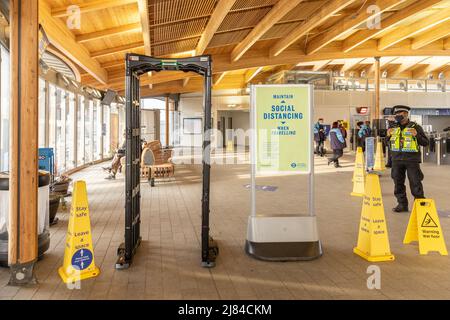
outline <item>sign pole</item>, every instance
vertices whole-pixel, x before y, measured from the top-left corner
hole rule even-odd
[[[256,217],[256,175],[257,147],[256,116],[255,90],[255,88],[252,84],[251,89],[251,106],[250,104],[251,111],[250,115],[251,119],[251,125],[252,131],[250,144],[252,147],[250,148],[251,158],[251,216]]]
[[[310,163],[309,186],[309,214],[311,217],[315,216],[315,201],[314,166],[314,144],[312,143],[312,139],[309,139],[310,147],[309,146],[310,154]],[[313,107],[314,103],[314,90],[311,85],[309,89],[310,93],[310,100],[309,109],[310,123],[311,131],[314,125],[314,111]]]

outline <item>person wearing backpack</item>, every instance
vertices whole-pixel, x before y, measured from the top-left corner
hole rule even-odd
[[[366,123],[362,123],[361,121],[361,124],[360,129],[358,133],[358,137],[360,140],[360,145],[363,149],[364,153],[365,151],[365,140],[368,136],[369,138],[371,133],[370,127],[367,125],[367,121]]]
[[[319,118],[317,123],[314,126],[313,132],[314,134],[314,140],[316,143],[316,154],[317,154],[321,157],[323,157],[325,153],[324,150],[324,143],[326,138],[325,134],[325,130],[323,124],[323,118]]]
[[[341,130],[339,127],[338,122],[333,122],[332,127],[330,131],[330,145],[333,151],[333,157],[328,160],[328,165],[330,165],[333,161],[336,168],[340,168],[339,160],[343,155],[343,150],[345,146],[345,140]]]

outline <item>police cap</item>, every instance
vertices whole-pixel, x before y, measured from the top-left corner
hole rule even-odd
[[[411,108],[407,106],[399,105],[397,105],[393,107],[393,114],[398,114],[396,113],[407,111],[405,112],[410,112]]]

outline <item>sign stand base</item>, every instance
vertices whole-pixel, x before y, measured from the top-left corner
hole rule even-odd
[[[93,271],[87,272],[81,272],[76,270],[71,274],[67,274],[62,266],[58,270],[58,272],[60,276],[64,283],[76,283],[74,282],[85,280],[94,277],[98,276],[100,273],[100,269],[96,266]]]
[[[378,256],[370,256],[364,252],[358,249],[359,248],[354,248],[353,252],[357,255],[370,262],[382,262],[386,261],[395,260],[395,256],[391,254],[390,255]]]
[[[249,216],[247,240],[246,239],[245,250],[247,254],[259,260],[272,261],[304,261],[317,259],[322,256],[323,252],[317,229],[316,216],[311,216],[280,215],[276,216]]]

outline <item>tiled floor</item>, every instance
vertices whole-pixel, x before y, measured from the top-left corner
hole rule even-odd
[[[212,234],[221,248],[215,269],[200,268],[200,243],[201,171],[199,166],[178,165],[175,181],[158,183],[153,190],[143,181],[142,242],[131,268],[124,271],[115,271],[116,251],[124,236],[124,180],[122,175],[115,181],[106,181],[100,166],[92,167],[75,175],[75,179],[87,180],[96,262],[102,271],[99,277],[81,282],[81,290],[69,290],[58,277],[57,269],[62,263],[68,215],[59,213],[60,222],[51,229],[51,248],[36,268],[39,285],[28,288],[7,287],[9,273],[7,269],[0,269],[0,299],[450,299],[450,258],[437,255],[419,256],[417,245],[404,246],[402,242],[409,214],[392,214],[389,209],[394,206],[393,187],[388,171],[381,179],[384,203],[392,251],[396,257],[396,261],[377,264],[381,267],[381,290],[367,290],[367,267],[371,264],[353,254],[352,250],[356,242],[362,199],[350,197],[352,168],[351,156],[345,156],[342,169],[329,168],[323,158],[316,161],[316,210],[324,253],[322,258],[309,262],[272,263],[255,260],[247,256],[243,249],[250,206],[250,192],[243,186],[249,183],[249,166],[245,164],[235,165],[214,165],[212,175],[211,212]],[[303,213],[306,209],[306,177],[278,176],[258,178],[257,184],[278,186],[277,192],[258,191],[258,213]],[[424,164],[426,194],[436,200],[438,208],[450,213],[450,167],[436,167]],[[441,215],[441,222],[447,242],[450,245],[450,218]]]

